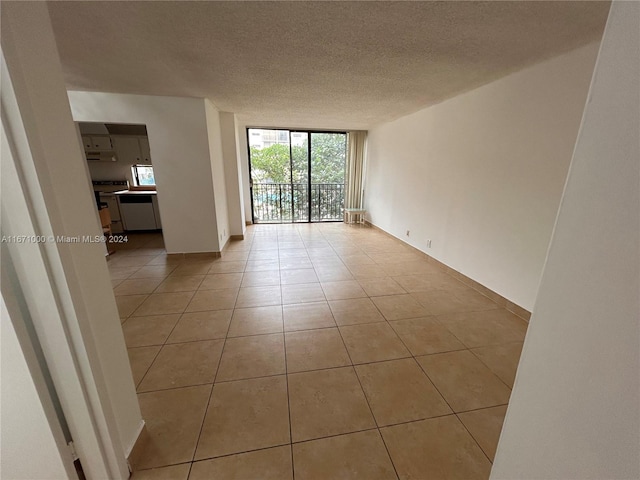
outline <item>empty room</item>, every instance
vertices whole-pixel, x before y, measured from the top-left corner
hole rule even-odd
[[[1,10],[2,206],[2,454],[0,477],[10,479],[241,479],[640,479],[639,351],[640,227],[640,3],[629,1],[525,1],[369,1],[3,1]]]

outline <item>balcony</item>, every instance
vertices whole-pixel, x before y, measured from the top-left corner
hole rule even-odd
[[[269,183],[254,183],[252,188],[253,192],[254,223],[276,223],[342,221],[343,217],[345,184],[311,184],[309,190],[309,184]]]

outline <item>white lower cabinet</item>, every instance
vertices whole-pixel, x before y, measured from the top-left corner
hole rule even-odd
[[[160,229],[161,225],[156,194],[137,193],[131,194],[121,194],[117,195],[117,199],[124,230],[131,231],[139,231]]]

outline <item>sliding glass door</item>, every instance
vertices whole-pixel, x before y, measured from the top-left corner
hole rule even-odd
[[[346,141],[346,133],[335,133],[311,132],[310,164],[311,176],[311,221],[338,220],[343,220],[345,181]]]
[[[346,134],[342,132],[322,132],[276,129],[257,129],[249,128],[247,132],[248,138],[251,181],[251,192],[254,223],[275,223],[341,221],[343,217],[346,149]]]
[[[253,221],[260,223],[278,223],[291,221],[291,187],[292,183],[291,172],[290,142],[289,131],[281,130],[248,129],[248,134],[253,214]]]

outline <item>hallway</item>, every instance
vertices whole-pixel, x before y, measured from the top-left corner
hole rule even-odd
[[[447,274],[403,243],[371,228],[332,223],[327,224],[263,225],[248,227],[245,240],[229,243],[221,258],[167,258],[159,235],[134,236],[108,261],[143,416],[147,427],[146,437],[133,456],[134,480],[233,478],[243,479],[416,478],[488,478],[528,323]]]

